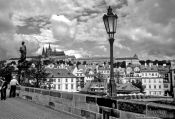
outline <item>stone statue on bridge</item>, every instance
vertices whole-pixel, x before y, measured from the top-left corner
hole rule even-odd
[[[24,41],[22,41],[22,45],[19,50],[21,54],[20,57],[19,61],[18,62],[18,81],[21,85],[21,78],[25,79],[24,78],[24,76],[22,75],[25,75],[21,72],[25,72],[22,70],[25,70],[27,67],[26,55],[27,51],[26,46]]]
[[[27,51],[26,46],[24,41],[22,41],[22,47],[21,45],[19,52],[20,50],[21,55],[19,63],[20,61],[21,63],[25,61],[26,59],[26,55]]]

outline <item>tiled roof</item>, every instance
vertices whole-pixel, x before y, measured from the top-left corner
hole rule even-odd
[[[97,75],[96,74],[92,74],[86,73],[85,74],[86,77],[91,76],[93,77]]]
[[[170,70],[170,66],[158,66],[158,71],[164,73],[171,71]]]
[[[76,76],[74,75],[66,69],[52,69],[46,68],[46,72],[51,74],[49,76],[49,77],[60,78],[76,78]]]
[[[143,72],[158,72],[158,68],[155,66],[150,66],[152,67],[148,66],[141,65],[140,68],[142,73]]]
[[[79,71],[82,71],[80,72],[85,73],[87,68],[86,69],[85,65],[78,65],[78,67],[77,67]]]
[[[73,71],[76,66],[69,66],[67,67],[68,71],[73,72]]]
[[[134,67],[139,67],[140,69],[140,65],[138,64],[128,64],[127,67],[136,68]]]
[[[117,90],[122,91],[139,91],[141,90],[130,83],[126,83],[124,84],[120,84],[122,85],[117,84]]]
[[[104,66],[106,67],[99,67],[98,70],[110,70],[110,67]]]

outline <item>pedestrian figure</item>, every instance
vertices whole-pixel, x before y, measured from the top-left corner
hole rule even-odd
[[[1,100],[6,100],[6,92],[8,84],[8,83],[5,79],[2,84],[1,91]]]
[[[14,78],[10,81],[10,93],[9,97],[15,97],[16,95],[16,86],[19,85],[19,84],[16,78],[12,77]]]

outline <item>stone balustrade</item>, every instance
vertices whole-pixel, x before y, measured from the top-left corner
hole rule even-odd
[[[118,99],[118,100],[105,97],[76,93],[64,92],[48,90],[36,88],[28,87],[18,87],[17,90],[17,95],[22,98],[28,100],[33,101],[33,102],[47,106],[56,110],[65,112],[76,116],[85,119],[136,119],[140,119],[144,118],[155,119],[163,118],[174,119],[175,117],[175,107],[157,105],[153,103],[134,101],[135,100]]]

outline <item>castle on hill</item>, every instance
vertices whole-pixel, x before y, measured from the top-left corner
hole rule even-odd
[[[61,56],[65,56],[65,55],[64,51],[56,51],[56,49],[54,50],[53,51],[50,45],[49,43],[49,47],[45,49],[43,46],[42,56],[44,57],[48,57]]]

